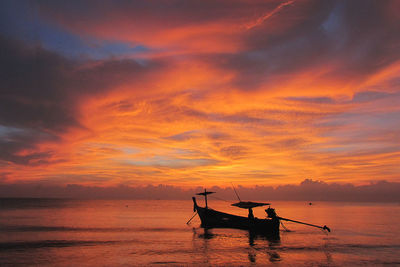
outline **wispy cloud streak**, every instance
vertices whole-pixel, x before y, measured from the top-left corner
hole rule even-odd
[[[268,12],[262,16],[256,19],[256,20],[245,25],[245,28],[248,30],[258,26],[266,21],[277,13],[282,9],[287,6],[291,5],[296,1],[288,1],[280,4],[274,9],[272,11]]]

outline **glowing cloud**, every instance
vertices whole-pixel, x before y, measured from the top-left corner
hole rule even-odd
[[[400,56],[397,50],[400,43],[399,16],[391,10],[399,5],[393,2],[250,1],[166,1],[34,2],[2,3],[1,14],[7,26],[0,28],[0,167],[0,178],[3,183],[37,182],[52,185],[78,184],[89,186],[143,185],[160,183],[181,186],[225,185],[231,181],[248,186],[296,183],[308,178],[334,182],[362,184],[375,180],[385,179],[390,182],[399,182],[400,88],[399,84]]]

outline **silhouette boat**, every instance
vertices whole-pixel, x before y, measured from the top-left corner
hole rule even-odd
[[[238,194],[239,202],[230,205],[249,210],[247,217],[235,215],[215,210],[208,207],[207,196],[216,192],[204,191],[204,192],[198,193],[195,195],[202,195],[205,199],[205,207],[200,207],[197,203],[196,198],[192,197],[195,213],[188,223],[198,214],[201,221],[201,225],[204,229],[221,228],[229,228],[247,230],[254,235],[262,235],[267,237],[279,239],[280,227],[281,221],[289,221],[319,228],[330,232],[330,229],[326,226],[320,226],[284,218],[277,216],[275,209],[269,207],[265,210],[267,214],[267,218],[261,219],[254,217],[252,208],[271,205],[268,203],[245,201],[241,201]]]

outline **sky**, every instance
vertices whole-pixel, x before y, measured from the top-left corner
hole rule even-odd
[[[400,1],[302,1],[187,0],[131,1],[61,1],[5,0],[0,2],[0,184],[39,184],[49,186],[77,185],[99,187],[165,185],[185,188],[199,186],[228,186],[232,183],[245,186],[274,186],[300,183],[308,178],[328,183],[362,185],[384,180],[393,183],[400,183]]]

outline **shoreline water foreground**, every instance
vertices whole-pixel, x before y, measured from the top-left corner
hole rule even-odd
[[[400,264],[400,257],[397,253],[400,247],[400,226],[394,222],[399,221],[400,205],[393,203],[350,203],[316,202],[311,206],[304,202],[274,202],[274,207],[278,208],[281,216],[289,215],[300,220],[310,219],[317,223],[325,223],[335,229],[332,233],[327,234],[317,229],[303,227],[289,222],[284,225],[293,232],[281,231],[281,240],[275,241],[264,238],[252,238],[246,231],[230,229],[216,229],[205,231],[199,227],[200,222],[196,218],[189,227],[185,223],[192,213],[192,201],[139,200],[64,200],[2,199],[0,207],[0,266],[25,266],[29,265],[52,266],[116,266],[137,265],[170,266],[228,265],[237,266],[277,264],[281,266],[308,266],[313,265],[336,266],[357,266],[396,265]],[[213,200],[209,205],[213,208],[223,210],[245,216],[246,211],[232,207],[225,202]],[[263,214],[256,211],[254,215],[261,218]]]

